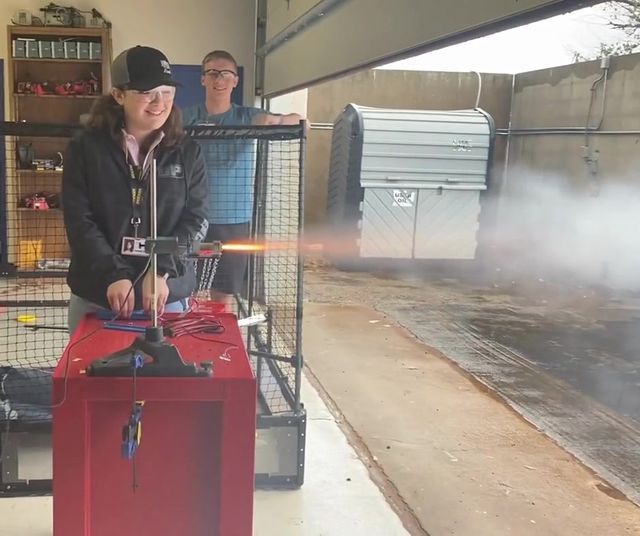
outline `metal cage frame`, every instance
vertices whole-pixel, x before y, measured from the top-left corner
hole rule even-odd
[[[274,265],[260,255],[251,255],[249,262],[246,296],[236,296],[238,318],[264,314],[266,322],[245,328],[247,350],[258,382],[258,399],[256,465],[256,486],[263,488],[297,488],[304,483],[306,428],[306,412],[300,397],[303,360],[302,352],[303,258],[300,243],[304,213],[304,156],[306,144],[306,126],[302,123],[294,126],[263,126],[229,127],[195,126],[184,129],[187,135],[197,140],[255,140],[256,146],[253,211],[251,239],[264,242],[272,210],[282,210],[282,204],[270,204],[270,197],[279,186],[278,177],[270,163],[276,152],[274,146],[284,146],[293,157],[289,159],[293,171],[286,175],[291,194],[286,210],[291,213],[280,215],[290,238],[295,235],[295,247],[287,251],[287,310],[290,314],[283,323],[280,309],[271,305],[264,287],[278,288],[279,282],[273,276]],[[0,190],[3,194],[0,200],[0,282],[40,281],[44,278],[60,278],[66,276],[66,270],[23,270],[7,260],[7,211],[6,184],[11,142],[9,137],[19,136],[65,138],[73,136],[81,127],[73,125],[56,125],[9,122],[0,122],[0,137],[4,151],[0,163]],[[0,469],[8,466],[19,454],[16,446],[20,442],[9,434],[50,434],[51,422],[5,421],[0,420]],[[5,481],[0,470],[0,495],[29,495],[50,493],[52,481],[45,478],[25,481]],[[0,306],[13,311],[34,307],[66,308],[68,300],[56,294],[55,299],[35,299],[19,296],[12,299],[0,299]],[[282,337],[291,342],[287,345],[277,344]]]

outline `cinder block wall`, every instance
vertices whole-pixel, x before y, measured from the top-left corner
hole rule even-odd
[[[513,75],[483,73],[480,106],[492,115],[499,130],[491,169],[489,194],[485,195],[478,252],[492,267],[505,273],[538,274],[542,277],[558,275],[627,288],[632,281],[635,230],[640,226],[634,204],[640,193],[640,54],[611,58],[608,71],[602,69],[600,60]],[[475,73],[426,72],[370,70],[310,88],[308,94],[308,118],[313,123],[332,123],[347,103],[391,108],[446,109],[473,108],[476,98],[478,85]],[[306,189],[306,223],[309,228],[325,223],[328,170],[330,161],[331,130],[312,130],[309,137]],[[505,136],[511,118],[511,137]]]
[[[608,71],[604,70],[599,60],[516,75],[512,107],[512,128],[509,144],[509,164],[500,198],[500,207],[492,242],[496,255],[496,261],[516,273],[527,271],[545,279],[577,280],[609,287],[640,289],[637,265],[640,254],[636,233],[640,223],[640,75],[640,54],[611,58]]]

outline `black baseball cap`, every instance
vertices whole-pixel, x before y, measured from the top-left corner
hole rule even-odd
[[[181,85],[173,80],[172,76],[171,67],[166,56],[158,49],[139,45],[122,52],[115,58],[111,66],[112,86],[124,89],[132,89],[142,91],[146,91],[162,85],[177,86]]]

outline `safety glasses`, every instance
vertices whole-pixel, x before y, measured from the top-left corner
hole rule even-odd
[[[208,70],[203,71],[203,75],[213,79],[222,79],[226,81],[229,81],[235,78],[238,75],[234,71],[228,70],[206,69]]]
[[[166,102],[172,100],[175,96],[176,91],[175,87],[169,86],[161,86],[147,91],[131,90],[128,91],[137,102],[150,103],[158,99]]]

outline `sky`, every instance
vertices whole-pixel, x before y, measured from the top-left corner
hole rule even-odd
[[[512,29],[389,64],[378,68],[405,70],[463,71],[474,71],[504,73],[513,73],[524,72],[572,63],[574,50],[584,54],[597,49],[600,42],[613,42],[619,38],[620,34],[607,27],[605,9],[601,4]]]

